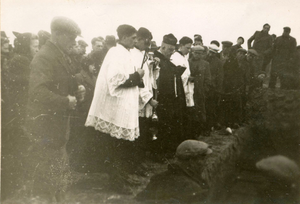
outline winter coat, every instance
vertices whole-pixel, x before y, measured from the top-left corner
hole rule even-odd
[[[290,36],[286,37],[284,36],[280,36],[276,38],[276,39],[273,46],[273,54],[272,67],[273,71],[284,70],[288,71],[288,67],[291,67],[294,62],[295,55],[296,51],[296,47],[297,43],[296,44],[296,39]]]
[[[204,60],[196,60],[192,57],[189,62],[190,62],[191,76],[194,77],[194,96],[195,106],[197,113],[197,117],[200,121],[204,122],[206,121],[206,117],[205,100],[207,96],[211,82],[211,78],[210,67],[208,62]]]
[[[77,86],[74,74],[73,75],[71,65],[69,64],[65,55],[55,44],[50,41],[48,41],[36,55],[31,63],[31,69],[29,87],[29,98],[27,108],[27,112],[28,116],[27,121],[27,127],[30,139],[40,143],[40,145],[46,145],[55,148],[59,148],[66,144],[68,140],[67,136],[69,129],[69,117],[70,115],[68,95],[74,96],[77,90]]]

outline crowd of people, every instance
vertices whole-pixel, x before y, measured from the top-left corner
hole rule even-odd
[[[278,37],[269,34],[271,26],[266,23],[261,31],[256,31],[247,41],[247,49],[243,48],[244,38],[239,36],[235,45],[229,41],[219,42],[215,39],[208,45],[204,45],[201,35],[195,34],[193,39],[185,36],[178,40],[172,33],[164,35],[161,46],[157,47],[151,32],[146,28],[142,27],[137,30],[131,25],[120,25],[117,29],[118,40],[112,34],[104,38],[100,36],[91,39],[92,51],[86,54],[87,43],[82,40],[75,41],[82,31],[74,21],[65,17],[55,17],[51,23],[51,33],[41,30],[38,34],[13,32],[16,37],[12,46],[4,31],[1,31],[2,138],[23,137],[28,139],[24,163],[26,175],[30,184],[30,195],[42,197],[50,201],[61,200],[65,189],[64,181],[68,180],[70,175],[69,155],[75,166],[86,159],[82,155],[91,147],[87,145],[87,138],[97,137],[97,144],[88,144],[97,149],[96,154],[110,175],[110,188],[122,193],[130,193],[128,174],[148,174],[141,163],[149,152],[155,158],[172,157],[175,153],[180,156],[186,154],[177,146],[187,140],[196,140],[200,136],[209,136],[212,130],[229,131],[238,128],[247,122],[246,104],[255,91],[263,88],[300,89],[300,48],[296,43],[296,39],[290,36],[291,28],[284,26],[282,35]],[[206,156],[211,153],[206,144],[199,142],[200,148]],[[178,166],[184,164],[179,161]],[[161,180],[158,175],[157,182]]]

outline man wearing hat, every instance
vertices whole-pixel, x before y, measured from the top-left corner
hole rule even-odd
[[[108,52],[104,60],[97,79],[94,96],[88,115],[85,126],[92,127],[96,130],[101,132],[103,136],[102,141],[107,141],[107,149],[103,152],[112,160],[108,164],[110,169],[111,179],[110,183],[114,190],[123,193],[131,193],[130,189],[124,185],[128,176],[124,168],[132,168],[133,163],[131,164],[134,158],[133,143],[140,135],[138,118],[139,106],[139,90],[138,86],[140,83],[145,71],[140,66],[135,68],[130,50],[133,49],[137,41],[136,29],[130,25],[124,24],[117,27],[117,33],[119,38],[119,42],[116,47],[111,48]]]
[[[42,46],[50,39],[51,35],[50,33],[44,30],[40,30],[38,33],[39,41],[39,48],[40,50]]]
[[[229,57],[232,53],[231,48],[233,44],[232,42],[228,41],[222,41],[222,51],[220,53],[220,58],[223,64],[225,63],[225,62]]]
[[[275,88],[277,77],[279,77],[281,84],[280,88],[285,89],[295,89],[295,84],[299,78],[299,70],[300,69],[295,66],[295,62],[296,46],[297,46],[296,39],[291,36],[290,35],[291,30],[288,26],[283,28],[284,31],[282,35],[276,38],[273,47],[272,65],[271,70],[270,80],[269,87],[271,88]]]
[[[272,53],[272,49],[273,41],[272,37],[269,33],[270,27],[272,27],[268,24],[264,24],[263,27],[264,28],[260,31],[256,31],[248,40],[248,50],[250,49],[254,49],[258,52],[259,56],[255,59],[255,62],[260,70],[265,71],[267,65],[269,65],[264,61],[268,61],[268,56]],[[253,46],[252,44],[253,41]]]
[[[194,37],[194,44],[192,45],[196,46],[194,45],[199,45],[203,46],[203,43],[202,36],[198,34],[195,34]]]
[[[212,126],[217,129],[218,129],[220,125],[219,122],[219,116],[217,108],[218,108],[218,104],[219,94],[222,90],[223,79],[224,75],[222,63],[218,55],[219,50],[218,46],[214,44],[210,44],[208,48],[209,48],[209,54],[208,52],[207,62],[209,62],[210,68],[211,77],[211,81],[210,92],[209,90],[207,97],[206,102],[207,126],[210,130]]]
[[[176,152],[176,160],[168,165],[168,170],[162,173],[153,176],[147,186],[142,192],[138,194],[136,198],[141,201],[150,200],[154,203],[170,203],[170,201],[175,200],[179,203],[197,203],[202,201],[205,203],[208,193],[209,188],[206,182],[202,176],[202,172],[205,166],[205,159],[213,152],[205,142],[194,140],[186,140],[177,147]]]
[[[78,40],[79,52],[80,55],[83,56],[86,54],[86,47],[88,47],[88,44],[83,40]]]
[[[199,136],[201,133],[202,135],[206,134],[206,117],[205,98],[206,98],[210,88],[211,80],[210,66],[208,62],[204,60],[205,52],[205,48],[199,45],[198,45],[193,47],[192,48],[192,58],[189,60],[191,72],[191,77],[195,78],[194,79],[194,96],[196,116],[195,122],[194,126],[195,132],[194,136]]]
[[[51,23],[51,37],[36,55],[31,63],[31,69],[29,85],[29,97],[27,109],[28,118],[26,126],[31,145],[26,166],[31,174],[31,188],[29,189],[33,196],[38,196],[51,202],[59,201],[63,193],[66,189],[66,182],[68,178],[68,157],[66,151],[66,145],[69,139],[70,127],[70,116],[78,104],[76,97],[79,93],[74,74],[67,57],[75,43],[76,37],[80,35],[81,31],[77,24],[72,20],[65,17],[54,17]]]
[[[181,142],[184,135],[184,128],[183,128],[185,109],[186,111],[186,105],[185,94],[181,77],[186,68],[179,66],[175,66],[170,59],[171,55],[174,53],[177,40],[173,34],[168,34],[163,37],[163,41],[159,50],[154,52],[154,57],[160,58],[160,65],[159,63],[160,72],[159,77],[157,81],[158,85],[157,89],[159,93],[157,99],[160,105],[157,108],[157,114],[159,118],[158,143],[159,143],[158,148],[161,148],[161,150],[173,153],[177,145]]]

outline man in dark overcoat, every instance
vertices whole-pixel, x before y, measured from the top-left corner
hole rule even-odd
[[[256,66],[263,71],[265,71],[268,64],[267,61],[269,61],[269,55],[271,54],[272,50],[273,41],[272,37],[269,33],[270,27],[272,27],[268,24],[265,24],[263,27],[262,31],[256,31],[248,40],[248,50],[250,49],[254,49],[258,52],[259,56],[256,58],[255,63],[256,61]],[[253,45],[251,45],[252,43],[253,41]]]
[[[51,23],[51,38],[36,55],[31,64],[31,69],[29,87],[29,98],[27,108],[27,112],[28,116],[26,126],[29,139],[31,144],[26,162],[29,175],[30,189],[31,196],[38,196],[50,202],[60,201],[68,182],[68,157],[66,153],[66,145],[69,139],[70,127],[70,116],[77,104],[77,100],[75,96],[78,92],[74,74],[71,65],[67,59],[67,56],[75,42],[76,37],[80,35],[81,31],[77,24],[72,20],[65,17],[55,17]]]
[[[194,128],[196,129],[195,133],[198,135],[200,134],[204,134],[204,131],[206,131],[206,114],[205,101],[208,95],[209,89],[211,85],[211,81],[210,64],[206,61],[204,60],[205,56],[205,48],[199,45],[197,45],[192,48],[192,54],[193,56],[189,61],[191,72],[191,76],[193,77],[194,81],[194,96],[196,116],[196,123]]]
[[[168,34],[163,37],[163,41],[161,46],[159,50],[154,52],[154,57],[158,57],[160,60],[160,72],[159,77],[157,81],[158,87],[158,93],[157,100],[160,104],[157,108],[157,113],[159,120],[158,140],[159,146],[164,152],[173,152],[179,143],[183,141],[184,133],[184,116],[186,109],[185,93],[184,92],[181,76],[185,70],[185,67],[175,66],[170,60],[171,56],[175,50],[175,46],[177,42],[177,40],[173,34]]]
[[[275,88],[276,82],[277,77],[279,77],[281,84],[281,88],[285,89],[289,89],[292,87],[292,83],[293,83],[299,79],[294,79],[294,76],[298,75],[297,74],[297,70],[294,65],[294,61],[296,50],[296,39],[291,36],[290,35],[291,29],[288,27],[283,27],[284,31],[282,35],[276,38],[273,46],[272,63],[270,79],[269,87],[271,88]]]

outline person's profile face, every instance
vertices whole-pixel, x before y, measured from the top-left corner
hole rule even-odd
[[[89,65],[89,72],[94,75],[94,73],[95,75],[97,71],[94,64],[90,64],[92,65]]]
[[[30,52],[32,57],[34,57],[37,52],[39,51],[39,40],[37,39],[33,39],[35,40],[31,40],[30,45]]]
[[[135,44],[139,41],[137,41],[137,36],[135,32],[134,34],[130,35],[132,36],[124,37],[123,43],[124,41],[125,46],[130,49],[134,48]]]
[[[58,44],[57,44],[60,48],[63,51],[69,54],[70,52],[71,54],[74,45],[76,45],[76,41],[75,40],[77,36],[77,35],[65,33],[61,33],[58,38]]]
[[[101,41],[96,41],[93,46],[93,50],[95,51],[99,51],[102,50],[104,45],[103,44]]]
[[[165,52],[165,56],[168,58],[170,58],[173,53],[175,52],[175,46],[169,45],[167,46],[166,47]]]
[[[181,51],[183,55],[185,55],[189,53],[191,49],[192,43],[187,43],[189,44],[182,45],[180,49],[180,51]]]

